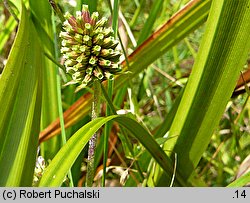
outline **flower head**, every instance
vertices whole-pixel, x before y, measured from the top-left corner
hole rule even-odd
[[[62,44],[61,52],[65,60],[66,71],[72,76],[72,80],[67,84],[79,84],[76,90],[77,91],[85,87],[89,84],[95,79],[102,81],[106,79],[113,79],[115,74],[121,71],[121,68],[118,64],[121,53],[116,48],[119,42],[112,36],[113,32],[112,28],[104,27],[107,23],[107,19],[105,18],[98,19],[100,15],[95,11],[91,16],[87,5],[82,5],[82,11],[77,11],[76,16],[72,16],[68,11],[65,15],[66,20],[63,24],[63,28],[65,31],[60,32],[60,36],[62,39]]]

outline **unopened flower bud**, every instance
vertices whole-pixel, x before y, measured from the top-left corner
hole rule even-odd
[[[113,32],[112,28],[106,28],[107,20],[106,18],[102,18],[98,21],[99,14],[96,12],[94,12],[90,15],[87,4],[82,6],[82,11],[77,11],[75,17],[70,14],[71,13],[66,12],[65,16],[66,20],[63,24],[64,31],[61,32],[59,36],[62,38],[62,45],[61,52],[66,60],[65,62],[66,70],[72,76],[72,80],[66,84],[76,84],[80,85],[75,89],[78,91],[83,88],[84,88],[94,80],[96,79],[102,81],[106,79],[114,79],[114,75],[121,71],[121,67],[117,64],[121,55],[121,53],[115,49],[119,42],[113,38]]]

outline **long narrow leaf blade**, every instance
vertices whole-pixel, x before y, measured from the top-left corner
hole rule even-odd
[[[240,178],[237,179],[228,185],[227,187],[242,187],[250,183],[250,171],[248,172],[240,177]]]
[[[59,116],[58,110],[56,80],[57,69],[53,63],[43,54],[42,59],[44,64],[43,85],[42,106],[41,129],[42,130]],[[30,8],[32,12],[32,16],[33,22],[39,35],[45,53],[49,53],[51,56],[55,56],[54,41],[54,33],[52,27],[52,17],[51,19],[52,10],[49,1],[34,1],[30,0]],[[59,149],[61,144],[61,137],[58,136],[41,145],[41,152],[42,156],[46,159],[52,159]]]
[[[118,77],[115,81],[115,88],[117,88],[125,83],[132,77],[136,76],[139,73],[161,56],[168,50],[179,42],[183,39],[190,33],[196,29],[206,21],[209,12],[211,1],[209,0],[202,1],[200,0],[193,0],[171,18],[158,30],[154,33],[142,44],[129,56],[129,67],[126,67],[126,61],[123,62],[124,70],[128,70],[132,72],[131,74],[122,75]]]
[[[148,66],[155,60],[176,44],[203,23],[204,23],[207,18],[211,3],[211,0],[193,0],[169,20],[158,30],[153,34],[140,46],[129,56],[129,60],[130,64],[129,70],[133,74],[119,75],[115,80],[114,92],[122,86],[128,82],[131,78],[135,76],[142,71]],[[77,122],[85,115],[89,112],[91,105],[91,100],[92,98],[90,94],[86,94],[73,104],[64,114],[65,122],[65,126],[67,127],[71,126]],[[40,141],[43,141],[58,134],[60,132],[59,123],[59,119],[58,119],[40,133]],[[123,65],[125,70],[127,70],[126,64],[124,60]]]
[[[0,112],[0,169],[1,173],[0,180],[0,186],[31,186],[32,182],[36,157],[38,142],[38,138],[40,122],[41,102],[41,79],[42,62],[41,64],[42,51],[39,43],[37,39],[37,34],[33,25],[24,6],[23,5],[21,19],[17,35],[11,51],[5,68],[0,79],[0,105],[1,103]]]
[[[167,174],[172,174],[172,167],[170,159],[166,155],[165,153],[156,142],[152,137],[142,126],[132,119],[124,116],[119,115],[115,115],[104,118],[98,118],[90,122],[84,126],[79,130],[68,140],[67,144],[63,146],[45,171],[40,182],[39,186],[46,186],[55,187],[61,185],[65,176],[84,147],[95,132],[102,126],[109,121],[113,120],[119,123],[129,130],[143,145],[151,154],[163,169],[169,173]]]
[[[223,0],[219,1],[213,1],[205,34],[201,44],[199,52],[179,107],[170,130],[170,136],[176,136],[165,143],[164,149],[178,154],[178,164],[177,169],[181,170],[184,178],[188,178],[196,167],[209,142],[212,135],[213,131],[218,124],[233,91],[247,57],[250,47],[249,35],[250,29],[250,0],[241,1],[239,0]]]
[[[17,24],[15,20],[11,15],[10,17],[6,23],[5,28],[1,31],[0,36],[0,53],[1,53],[5,44],[9,38],[10,33],[13,31]]]
[[[153,2],[152,9],[151,13],[143,27],[137,43],[138,43],[139,46],[143,41],[147,39],[147,37],[151,34],[153,27],[154,24],[156,19],[157,18],[159,13],[162,8],[163,2],[165,1],[161,0],[160,0]]]

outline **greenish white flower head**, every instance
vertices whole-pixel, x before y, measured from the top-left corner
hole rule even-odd
[[[82,11],[77,11],[76,16],[72,16],[68,11],[65,15],[66,20],[63,24],[64,31],[59,34],[62,39],[62,45],[61,52],[65,60],[65,65],[67,73],[71,74],[73,80],[67,84],[79,84],[76,90],[76,92],[90,84],[93,80],[97,79],[101,81],[108,79],[113,79],[115,74],[121,71],[121,67],[118,64],[121,52],[115,49],[119,42],[113,36],[113,29],[105,27],[108,20],[104,18],[99,19],[99,15],[98,12],[93,12],[91,16],[87,5],[82,5]]]

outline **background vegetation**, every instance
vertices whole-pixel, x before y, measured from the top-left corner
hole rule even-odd
[[[247,84],[250,80],[249,65],[250,0],[222,0],[218,1],[206,0],[131,0],[115,1],[103,0],[62,0],[54,1],[14,0],[0,2],[0,162],[0,186],[85,186],[86,178],[86,164],[88,141],[94,133],[98,131],[98,140],[95,161],[95,186],[224,186],[244,186],[250,182],[249,164],[250,142],[250,129],[249,112],[250,108],[249,91]],[[88,4],[91,12],[98,11],[101,15],[109,18],[109,25],[118,31],[117,38],[121,41],[123,54],[120,61],[124,71],[111,82],[103,82],[101,96],[100,117],[91,122],[90,112],[93,92],[91,87],[75,93],[75,85],[64,86],[71,78],[65,72],[60,52],[60,43],[59,34],[62,28],[62,13],[68,11],[73,14],[80,9],[82,4]]]

